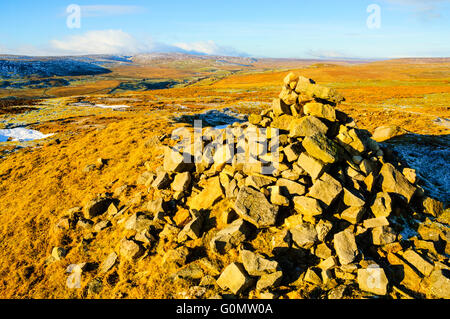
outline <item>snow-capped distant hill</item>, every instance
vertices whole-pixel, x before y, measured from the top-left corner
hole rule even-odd
[[[110,73],[111,71],[94,63],[76,60],[71,58],[66,58],[62,57],[58,58],[41,58],[43,59],[26,57],[5,57],[5,59],[0,59],[0,78],[19,78],[31,76],[41,77],[64,76],[96,75]]]

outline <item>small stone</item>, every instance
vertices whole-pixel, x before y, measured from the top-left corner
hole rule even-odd
[[[372,229],[372,241],[374,245],[380,246],[392,243],[396,240],[396,235],[393,229],[387,226],[383,226],[381,227],[376,227]]]
[[[67,250],[61,247],[54,247],[52,250],[51,256],[56,260],[60,260],[64,258],[67,254]]]
[[[353,262],[358,254],[358,248],[356,244],[355,237],[350,230],[344,230],[334,235],[334,247],[340,261],[341,265],[349,264]]]
[[[321,206],[320,202],[316,199],[311,197],[301,196],[297,196],[293,198],[294,206],[294,207],[297,212],[306,216],[315,216],[320,215],[323,213],[323,209]]]
[[[186,158],[176,150],[168,147],[166,147],[164,158],[164,170],[167,172],[175,172],[180,173],[188,171],[190,171],[194,166],[190,157]]]
[[[142,173],[138,178],[136,182],[137,185],[143,185],[150,186],[153,181],[156,175],[151,172],[145,171],[147,172]]]
[[[282,271],[278,271],[270,274],[265,274],[261,276],[256,285],[256,289],[260,291],[270,288],[275,288],[279,286],[280,285],[283,278],[283,274]]]
[[[380,174],[382,177],[382,188],[384,192],[390,193],[394,193],[398,194],[402,196],[409,202],[415,193],[417,189],[391,164],[386,162],[381,169]]]
[[[381,126],[376,128],[373,135],[373,139],[378,142],[383,142],[393,137],[400,135],[406,134],[408,132],[407,131],[398,126],[392,125],[388,126]]]
[[[243,187],[240,191],[236,200],[235,205],[235,211],[243,218],[247,220],[258,227],[266,227],[271,226],[275,224],[278,213],[278,207],[271,204],[266,198],[264,194],[249,187]]]
[[[265,187],[273,183],[274,183],[274,179],[268,177],[252,174],[245,179],[245,186],[251,186],[257,189],[260,189]]]
[[[94,231],[99,232],[104,229],[108,228],[108,227],[112,226],[111,222],[107,220],[103,220],[105,221],[101,221],[97,223],[94,227]]]
[[[200,193],[192,198],[191,199],[189,206],[191,210],[196,210],[198,211],[211,209],[214,203],[224,196],[219,178],[220,177],[216,176],[211,178],[207,181],[206,185]]]
[[[289,105],[288,105],[278,98],[279,99],[273,99],[272,105],[272,109],[274,113],[276,116],[284,114],[291,114]]]
[[[336,257],[332,256],[331,256],[326,259],[320,262],[320,263],[316,266],[323,270],[326,270],[331,269],[338,266],[338,261],[337,263]]]
[[[344,194],[343,199],[344,203],[346,206],[355,207],[360,207],[365,205],[365,201],[361,194],[360,194],[355,191],[350,191],[349,189],[345,188],[344,189]]]
[[[116,263],[118,257],[116,253],[115,252],[111,252],[113,253],[110,253],[99,267],[101,272],[104,273],[108,272]]]
[[[302,248],[307,249],[311,248],[317,241],[318,240],[317,235],[317,233],[313,225],[309,224],[303,224],[291,229],[290,230],[290,234],[291,232],[293,242],[298,246]]]
[[[439,217],[443,212],[443,203],[434,199],[430,198],[431,197],[426,197],[423,202],[424,211],[428,214],[429,214],[435,217]]]
[[[132,240],[129,240],[125,238],[121,241],[120,250],[120,255],[127,259],[131,261],[135,260],[142,256],[144,252],[141,246]]]
[[[299,144],[291,144],[284,148],[283,147],[283,151],[286,156],[286,158],[288,162],[292,162],[296,161],[301,153],[301,148]]]
[[[155,179],[151,185],[153,188],[158,189],[164,189],[168,188],[171,182],[171,181],[170,177],[168,173],[164,171],[159,171],[161,172],[158,172]]]
[[[365,269],[358,269],[357,278],[358,283],[361,290],[369,292],[378,295],[383,295],[383,296],[387,294],[387,290],[388,280],[384,271],[384,269],[375,264],[374,264]]]
[[[331,106],[326,104],[318,103],[308,103],[303,106],[304,113],[307,115],[310,115],[326,119],[333,122],[336,121],[336,114],[335,109]]]
[[[365,212],[365,208],[363,207],[349,207],[341,213],[341,219],[343,219],[353,224],[356,224],[360,222]]]
[[[303,152],[305,153],[301,153],[297,162],[299,166],[303,169],[310,175],[313,180],[315,180],[322,175],[322,173],[326,170],[327,166],[325,163],[310,156],[307,153]]]
[[[191,216],[188,210],[186,209],[179,209],[173,218],[173,220],[178,227],[180,227],[185,226],[187,222],[190,218]]]
[[[316,227],[316,233],[317,231],[319,241],[325,241],[325,239],[328,234],[332,228],[333,226],[333,224],[329,221],[322,219],[317,223]]]
[[[323,134],[319,133],[311,136],[308,136],[303,140],[302,145],[309,155],[325,163],[334,163],[340,160],[342,152],[338,144],[329,139]]]
[[[171,187],[175,192],[183,192],[187,190],[191,182],[191,176],[189,172],[185,172],[176,175],[172,184]]]
[[[430,286],[428,294],[436,298],[446,299],[450,299],[450,275],[448,270],[442,269],[435,269],[430,276]]]
[[[315,198],[321,201],[327,205],[331,205],[340,194],[343,189],[341,184],[335,179],[331,175],[324,173],[321,178],[314,183],[309,192],[308,196]]]
[[[322,285],[322,280],[321,278],[316,272],[313,268],[308,268],[305,275],[304,279],[305,281],[319,286]]]
[[[311,136],[318,133],[326,134],[329,128],[321,121],[317,118],[312,116],[306,116],[299,119],[293,119],[289,124],[288,128],[289,132],[289,136],[294,138],[301,137]]]
[[[189,238],[193,239],[197,239],[201,237],[202,233],[203,221],[203,217],[201,216],[195,218],[185,226],[182,230],[178,235],[178,241],[184,241],[188,239]]]
[[[242,265],[237,263],[233,263],[226,267],[218,279],[217,282],[220,288],[224,290],[228,289],[235,295],[239,294],[249,288],[253,284],[253,280],[247,275]]]
[[[434,268],[433,264],[432,264],[426,260],[420,255],[418,253],[411,249],[408,250],[403,253],[403,258],[416,268],[416,269],[426,277],[428,277],[432,272]]]
[[[244,267],[248,274],[252,276],[260,276],[278,271],[278,262],[269,260],[251,251],[244,249],[240,251],[240,257]]]
[[[301,196],[305,194],[306,192],[306,187],[303,185],[287,179],[281,178],[277,180],[276,185],[280,187],[283,193],[287,193],[286,195],[294,196],[297,195]]]
[[[372,212],[375,216],[376,217],[389,217],[389,216],[392,212],[392,200],[389,194],[388,193],[380,192],[381,193],[377,193],[376,199],[371,207]]]
[[[332,252],[330,248],[324,243],[318,244],[314,251],[314,255],[322,259],[326,259],[332,256]]]
[[[84,213],[86,218],[88,219],[96,217],[103,214],[107,211],[109,206],[112,202],[112,200],[113,199],[100,197],[100,198],[95,199],[88,202],[84,207]]]
[[[376,227],[389,226],[389,222],[386,217],[376,217],[378,218],[373,218],[364,220],[363,225],[366,229],[374,228]]]
[[[182,246],[174,249],[171,249],[164,253],[161,263],[163,267],[180,267],[186,264],[186,261],[189,255],[189,251],[187,247]]]
[[[281,206],[285,206],[285,207],[289,206],[289,199],[282,195],[281,192],[281,187],[279,186],[271,186],[270,188],[269,186],[270,194],[270,202],[275,205]]]
[[[220,254],[224,254],[231,249],[237,246],[245,240],[249,236],[251,231],[251,227],[248,223],[241,219],[238,219],[225,228],[218,232],[212,240],[210,244],[212,249]]]

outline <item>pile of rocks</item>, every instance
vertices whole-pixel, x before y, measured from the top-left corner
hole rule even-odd
[[[223,130],[204,129],[201,140],[185,138],[175,146],[166,147],[163,166],[157,172],[144,172],[136,183],[147,187],[152,198],[141,211],[134,213],[126,207],[118,210],[118,202],[109,197],[96,199],[84,207],[84,214],[66,218],[67,227],[85,227],[94,218],[100,218],[94,228],[99,232],[113,224],[124,229],[126,235],[100,268],[104,274],[120,261],[144,262],[146,256],[158,255],[174,280],[185,280],[216,293],[265,298],[282,297],[296,298],[305,297],[339,298],[369,295],[388,295],[392,297],[417,297],[450,298],[449,263],[450,243],[447,213],[440,202],[426,196],[418,183],[415,171],[405,166],[387,149],[383,149],[373,140],[368,132],[357,128],[354,121],[335,107],[345,99],[334,90],[317,84],[312,80],[290,73],[285,79],[279,98],[274,99],[272,108],[250,116],[247,123],[236,123]]]

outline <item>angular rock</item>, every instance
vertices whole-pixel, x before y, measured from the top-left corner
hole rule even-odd
[[[359,155],[367,151],[368,147],[366,145],[365,141],[361,135],[358,130],[342,125],[339,128],[339,132],[336,138],[337,142],[343,147],[351,154]]]
[[[450,275],[448,270],[442,269],[436,269],[430,276],[430,286],[428,294],[435,298],[450,299]]]
[[[305,281],[319,286],[322,285],[322,280],[320,276],[318,274],[313,268],[308,268],[305,275],[304,280]]]
[[[170,183],[171,183],[171,179],[168,173],[164,171],[159,171],[161,172],[158,172],[156,177],[151,186],[154,188],[159,189],[164,189],[168,187],[169,187]]]
[[[333,122],[336,121],[336,114],[335,109],[331,106],[326,104],[318,103],[308,103],[303,106],[303,110],[306,115],[310,115],[326,119]]]
[[[283,276],[283,275],[282,271],[278,271],[270,274],[265,274],[261,276],[256,285],[256,289],[260,291],[270,288],[274,288],[278,287],[281,283]]]
[[[192,239],[197,239],[201,237],[204,218],[201,216],[194,218],[192,221],[187,224],[186,225],[178,235],[178,240],[180,241],[184,241],[188,239],[188,237]]]
[[[120,247],[120,255],[124,257],[126,259],[132,261],[136,260],[144,254],[144,251],[142,247],[137,243],[135,241],[124,238],[121,242]]]
[[[346,265],[352,263],[355,259],[358,254],[358,247],[357,247],[354,234],[348,229],[338,233],[334,235],[334,246],[337,256],[338,254],[339,261],[342,265]]]
[[[270,191],[270,202],[275,205],[280,206],[289,206],[289,199],[282,195],[281,192],[281,187],[279,186],[272,186],[268,188]]]
[[[377,193],[376,199],[371,207],[372,212],[375,216],[376,217],[389,217],[389,216],[392,212],[392,200],[389,194],[387,193],[379,192],[381,193]]]
[[[233,294],[237,295],[243,292],[247,289],[253,284],[253,280],[247,275],[242,265],[238,263],[232,263],[226,267],[218,279],[217,282],[220,288],[224,290],[229,289]]]
[[[289,145],[283,149],[283,151],[286,156],[288,162],[292,162],[296,161],[301,153],[301,149],[299,144],[291,144]]]
[[[356,224],[360,222],[365,212],[365,208],[363,207],[349,207],[341,213],[341,219],[343,219],[353,224]]]
[[[374,264],[365,269],[358,269],[357,281],[361,290],[369,292],[378,295],[386,295],[387,293],[388,280],[384,271],[384,269],[375,264]]]
[[[189,204],[190,209],[199,211],[211,209],[214,203],[219,200],[223,196],[223,192],[221,186],[219,177],[215,176],[208,180],[206,185],[202,191],[197,195],[192,198]]]
[[[99,268],[102,273],[106,273],[116,264],[118,256],[117,255],[115,252],[111,252],[102,263]]]
[[[322,219],[317,223],[316,227],[316,233],[317,231],[319,241],[324,241],[326,237],[330,231],[332,229],[333,225],[330,221]]]
[[[291,232],[293,242],[298,246],[302,248],[307,249],[311,248],[317,241],[318,240],[317,235],[317,233],[313,225],[309,224],[303,224],[296,227],[297,228],[290,229],[290,234]]]
[[[378,218],[373,218],[364,220],[363,225],[366,229],[374,228],[376,227],[389,226],[389,222],[386,217],[376,217]]]
[[[346,206],[355,207],[359,207],[364,206],[366,202],[365,201],[361,194],[360,194],[355,191],[350,191],[349,189],[345,188],[344,187],[344,192],[343,199],[344,203]]]
[[[303,141],[302,144],[305,149],[309,155],[325,163],[329,163],[331,164],[339,161],[342,156],[341,154],[342,152],[339,145],[329,139],[323,134],[318,133],[311,136],[307,136]]]
[[[278,267],[278,262],[269,260],[249,250],[244,249],[240,251],[240,257],[243,265],[248,274],[252,276],[263,276],[261,275],[272,273],[277,271],[279,266]]]
[[[310,190],[308,196],[317,199],[321,201],[327,205],[331,205],[341,193],[343,189],[341,184],[335,179],[331,175],[324,173],[313,185]]]
[[[330,103],[337,104],[344,100],[344,98],[332,88],[330,88],[315,84],[313,80],[300,76],[297,83],[295,90],[298,94],[302,93],[314,98],[330,102]]]
[[[376,128],[373,135],[373,139],[378,142],[383,142],[396,136],[403,135],[408,133],[407,131],[398,126],[391,125],[389,126],[381,126]]]
[[[64,258],[67,254],[67,250],[61,247],[54,247],[52,250],[51,256],[56,260],[60,260]]]
[[[278,213],[278,207],[271,204],[266,198],[264,194],[249,187],[241,188],[235,203],[235,210],[242,218],[247,220],[258,227],[266,227],[271,226],[275,224]]]
[[[176,191],[177,192],[182,192],[187,190],[191,182],[191,176],[189,172],[185,172],[176,175],[173,182],[171,186],[172,190]]]
[[[103,214],[107,211],[109,206],[112,202],[113,200],[110,198],[98,198],[88,202],[84,207],[84,214],[87,219],[93,218]]]
[[[303,185],[284,178],[281,178],[277,180],[276,185],[280,187],[282,192],[285,193],[286,190],[287,194],[288,195],[293,196],[297,195],[301,196],[305,194],[306,192],[306,187]]]
[[[392,243],[396,240],[396,235],[395,231],[391,228],[387,226],[384,226],[380,227],[376,227],[372,229],[372,241],[374,245],[380,246]]]
[[[289,115],[291,114],[289,105],[288,105],[285,103],[279,98],[275,99],[273,99],[272,106],[272,108],[274,115],[278,116],[283,114],[287,114]]]
[[[311,216],[309,217],[320,215],[323,213],[323,208],[322,208],[320,203],[317,199],[309,197],[303,196],[297,196],[293,198],[294,206],[294,207],[297,212],[306,216]]]
[[[164,167],[165,172],[174,172],[181,173],[186,171],[190,171],[194,166],[190,157],[186,158],[180,153],[177,150],[167,147],[165,151],[163,168]]]
[[[166,252],[164,254],[161,262],[163,267],[180,267],[186,264],[187,259],[189,255],[189,249],[183,246],[177,248],[169,250]]]
[[[427,277],[431,274],[434,269],[434,265],[429,262],[423,258],[423,257],[413,250],[409,249],[409,250],[405,251],[403,255],[403,258],[416,268],[416,269],[426,277]]]
[[[274,180],[275,179],[264,176],[252,174],[245,179],[245,186],[251,186],[257,189],[260,189],[265,187],[275,182],[274,181]]]
[[[311,177],[314,180],[321,176],[322,173],[326,170],[327,166],[327,164],[326,164],[321,161],[310,156],[307,153],[303,152],[305,153],[301,153],[297,162],[299,166],[307,172]]]
[[[423,202],[424,211],[428,214],[429,214],[435,217],[439,217],[443,212],[443,203],[432,198],[428,197],[426,197]]]
[[[292,119],[287,128],[290,131],[289,136],[294,138],[311,136],[317,134],[326,134],[329,128],[321,121],[317,118],[313,116],[306,116],[299,119]]]
[[[382,188],[384,192],[391,193],[395,193],[401,195],[409,202],[415,193],[417,189],[405,178],[403,174],[396,169],[393,165],[389,163],[385,163],[382,167],[380,173],[382,177]]]
[[[252,230],[251,226],[245,221],[241,219],[237,219],[228,226],[217,233],[211,241],[210,245],[213,250],[221,254],[224,254],[231,249],[237,246],[244,241],[245,241],[250,234]]]

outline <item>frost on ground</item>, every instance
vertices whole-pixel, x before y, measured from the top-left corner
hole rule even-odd
[[[237,122],[241,123],[247,121],[247,116],[234,112],[228,108],[225,108],[221,110],[210,110],[203,113],[197,114],[186,114],[175,118],[175,121],[179,122],[188,123],[192,125],[194,124],[194,121],[201,120],[203,127],[214,127],[220,129]]]
[[[38,131],[21,127],[22,128],[4,129],[0,129],[0,142],[5,142],[9,140],[16,141],[29,141],[46,138],[51,136],[54,134],[44,134]]]
[[[433,197],[444,202],[447,207],[450,202],[450,136],[446,135],[442,136],[432,136],[412,134],[408,134],[403,136],[392,139],[383,143],[385,145],[396,151],[401,158],[407,163],[409,167],[416,169],[417,173],[420,178],[424,189]]]

